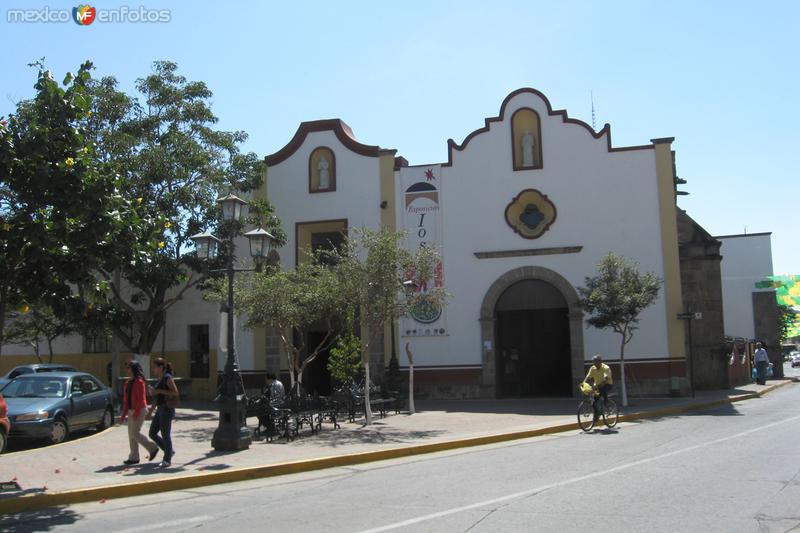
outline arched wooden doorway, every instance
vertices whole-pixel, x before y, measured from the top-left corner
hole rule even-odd
[[[557,346],[562,359],[566,356],[569,366],[568,377],[572,379],[569,386],[565,385],[563,367],[554,366],[562,370],[555,371],[557,375],[553,380],[556,391],[536,390],[536,381],[525,387],[535,387],[528,392],[534,395],[556,394],[566,396],[578,396],[577,386],[584,375],[583,315],[578,304],[578,293],[569,281],[555,271],[539,266],[525,266],[510,270],[494,281],[485,294],[480,311],[482,357],[482,395],[487,398],[508,395],[510,391],[501,390],[499,386],[502,381],[499,365],[505,362],[501,340],[505,339],[505,330],[509,328],[520,330],[530,326],[531,321],[525,318],[524,314],[516,320],[521,323],[515,326],[513,316],[503,315],[507,311],[526,311],[536,311],[538,306],[547,305],[551,312],[542,314],[551,316],[540,321],[539,331],[546,331],[545,321],[554,321],[552,328],[561,333],[554,336],[553,345]],[[523,281],[539,282],[531,285],[519,285],[519,294],[512,290],[505,296],[508,290]],[[568,347],[564,353],[564,318],[566,314]],[[531,300],[529,304],[515,302],[519,300]],[[541,298],[543,303],[536,303],[537,298]],[[546,332],[538,336],[547,336]],[[501,371],[507,371],[504,365]],[[545,366],[551,363],[544,361]]]
[[[505,290],[497,302],[495,310],[496,320],[496,384],[498,397],[571,396],[572,380],[570,359],[569,308],[563,295],[549,283],[539,280],[524,280],[516,283]]]

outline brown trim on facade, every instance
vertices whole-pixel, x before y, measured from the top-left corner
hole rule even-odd
[[[523,107],[518,109],[513,113],[509,122],[512,148],[512,166],[514,171],[529,170],[543,169],[543,152],[542,145],[541,122],[541,118],[538,112],[529,107]],[[515,115],[522,111],[529,111],[535,114],[537,122],[536,153],[537,158],[534,166],[527,166],[517,165],[517,143],[514,137],[515,134],[513,124]]]
[[[682,358],[671,360],[648,361],[644,360],[625,360],[626,378],[627,382],[644,380],[661,379],[666,379],[674,377],[686,377],[686,360]],[[621,377],[619,360],[604,360],[604,363],[611,367],[615,382],[620,381]],[[591,365],[591,361],[587,361],[584,367],[584,376],[587,372]]]
[[[578,125],[584,127],[596,140],[606,135],[608,152],[613,152],[654,149],[654,144],[622,147],[612,147],[611,140],[611,129],[610,124],[606,123],[600,131],[596,132],[587,124],[580,120],[568,117],[566,110],[553,110],[549,101],[545,95],[536,89],[530,88],[522,88],[514,91],[507,96],[502,103],[498,117],[486,118],[484,127],[477,129],[468,135],[461,144],[457,144],[453,139],[448,139],[448,161],[442,164],[443,167],[448,167],[453,165],[453,150],[460,151],[464,150],[472,138],[481,133],[489,131],[491,123],[502,121],[505,115],[505,109],[510,100],[519,94],[528,93],[534,94],[540,98],[545,102],[549,116],[560,116],[563,123],[568,123]]]
[[[507,258],[514,257],[520,257],[563,254],[578,253],[582,250],[583,246],[572,246],[570,247],[557,247],[515,250],[494,251],[482,252],[474,252],[474,255],[479,259]]]
[[[451,370],[455,369],[468,370],[472,370],[476,369],[479,370],[483,367],[479,364],[461,364],[449,365],[445,364],[439,365],[431,364],[433,365],[414,365],[415,371],[419,370],[423,371],[430,370]],[[397,367],[402,371],[408,371],[409,367],[401,365],[402,366]]]
[[[296,222],[295,227],[295,267],[299,266],[299,240],[298,236],[300,227],[303,226],[317,224],[326,224],[343,223],[343,232],[346,237],[349,229],[348,224],[348,219],[343,219],[316,220],[308,221]]]
[[[394,159],[394,170],[400,170],[400,168],[409,166],[409,163],[407,159],[402,156],[396,156]]]
[[[360,155],[371,157],[378,157],[383,149],[378,146],[362,144],[356,140],[350,127],[340,119],[326,119],[301,123],[297,131],[288,144],[278,151],[265,157],[264,161],[269,166],[274,166],[284,161],[294,154],[302,145],[307,135],[312,132],[333,131],[340,142],[348,149]]]
[[[317,193],[332,192],[336,191],[336,157],[332,148],[323,145],[315,148],[310,152],[308,160],[308,185],[310,194]],[[320,150],[326,150],[330,153],[331,157],[330,173],[331,179],[330,187],[323,189],[319,188],[315,189],[312,188],[312,177],[313,175],[312,162],[315,153]]]
[[[661,138],[657,138],[651,139],[651,143],[656,144],[670,144],[674,141],[675,137],[665,137]]]
[[[680,361],[685,362],[687,358],[683,357],[677,357],[673,358],[665,357],[658,357],[656,358],[626,358],[625,361],[626,364],[630,363],[634,364],[643,363],[659,363]],[[606,363],[612,362],[613,363],[618,364],[619,360],[618,358],[613,358],[608,356],[603,358],[603,362]],[[591,364],[591,360],[587,360],[586,365]]]

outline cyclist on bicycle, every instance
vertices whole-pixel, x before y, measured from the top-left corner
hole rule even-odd
[[[603,363],[600,355],[596,355],[592,358],[593,363],[588,372],[584,382],[587,383],[591,380],[596,389],[598,394],[602,397],[605,403],[608,398],[608,392],[611,390],[613,382],[612,373],[610,367]],[[593,403],[595,422],[600,417],[599,404],[596,400]]]

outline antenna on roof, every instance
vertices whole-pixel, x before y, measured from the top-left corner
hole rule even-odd
[[[595,110],[593,100],[593,91],[590,90],[591,107],[592,127],[593,130],[596,131],[596,123]]]

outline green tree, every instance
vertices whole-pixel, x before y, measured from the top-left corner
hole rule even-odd
[[[228,132],[215,129],[216,118],[210,108],[211,92],[204,82],[189,81],[179,73],[175,62],[159,61],[153,64],[153,73],[136,81],[139,97],[130,97],[119,91],[113,77],[92,85],[95,111],[86,124],[98,149],[98,158],[108,170],[121,176],[121,194],[129,199],[141,221],[127,233],[129,247],[123,261],[108,262],[97,269],[97,274],[108,289],[108,298],[91,308],[97,320],[103,322],[127,348],[136,353],[149,353],[165,323],[167,310],[206,278],[206,272],[193,253],[187,254],[191,235],[206,229],[236,232],[240,227],[217,225],[219,210],[215,200],[225,190],[250,191],[261,184],[265,170],[263,162],[253,153],[242,153],[239,147],[248,137],[243,131]],[[267,212],[266,220],[276,225],[276,218]],[[223,256],[232,252],[223,246]]]
[[[353,309],[349,309],[347,315],[342,333],[340,333],[330,351],[327,367],[333,380],[340,384],[344,384],[353,381],[358,374],[361,364],[361,339],[355,335],[355,314]]]
[[[640,313],[656,301],[662,281],[653,273],[640,274],[636,263],[626,258],[609,253],[599,261],[597,275],[585,278],[585,287],[579,287],[580,305],[588,313],[587,324],[599,329],[610,329],[621,335],[620,352],[621,386],[623,406],[628,406],[625,376],[625,346],[632,338],[634,332],[638,327]]]
[[[319,354],[333,344],[344,317],[346,301],[337,286],[337,278],[331,270],[318,262],[314,261],[290,270],[268,269],[264,272],[242,277],[235,289],[238,311],[247,314],[246,327],[268,326],[275,328],[283,351],[287,354],[292,388],[297,383],[302,384],[302,378],[305,368],[314,361]],[[316,345],[307,345],[308,333],[312,327],[320,327],[327,332]]]
[[[28,302],[49,307],[57,314],[85,315],[86,307],[70,297],[74,286],[89,302],[104,290],[93,274],[100,265],[113,260],[131,244],[123,237],[125,229],[138,225],[138,217],[121,194],[119,176],[105,172],[95,159],[94,146],[86,130],[86,123],[91,116],[91,62],[83,63],[76,74],[69,73],[60,85],[39,61],[38,72],[34,98],[18,103],[15,113],[0,121],[0,320],[4,320],[8,313]],[[0,347],[3,343],[2,332],[5,328],[0,326]]]
[[[440,260],[438,251],[429,247],[421,247],[412,253],[401,246],[406,234],[402,232],[394,232],[384,227],[379,230],[364,228],[354,230],[340,249],[332,252],[339,287],[346,296],[350,307],[358,310],[362,344],[362,361],[365,377],[365,404],[366,424],[372,424],[372,414],[369,405],[370,366],[369,361],[370,350],[382,336],[386,325],[400,317],[407,316],[414,306],[422,303],[440,306],[444,305],[447,295],[443,288],[432,288],[426,292],[421,290],[433,277],[434,269]]]
[[[50,307],[45,304],[31,306],[26,313],[17,313],[8,327],[6,341],[12,344],[26,345],[32,347],[39,362],[41,363],[40,346],[43,342],[47,344],[49,358],[48,362],[52,364],[54,355],[52,343],[56,338],[73,333],[76,329],[76,325],[66,314],[56,315]]]
[[[786,342],[790,337],[790,332],[792,332],[800,320],[799,316],[789,305],[778,304],[778,316],[779,338],[780,343]]]

